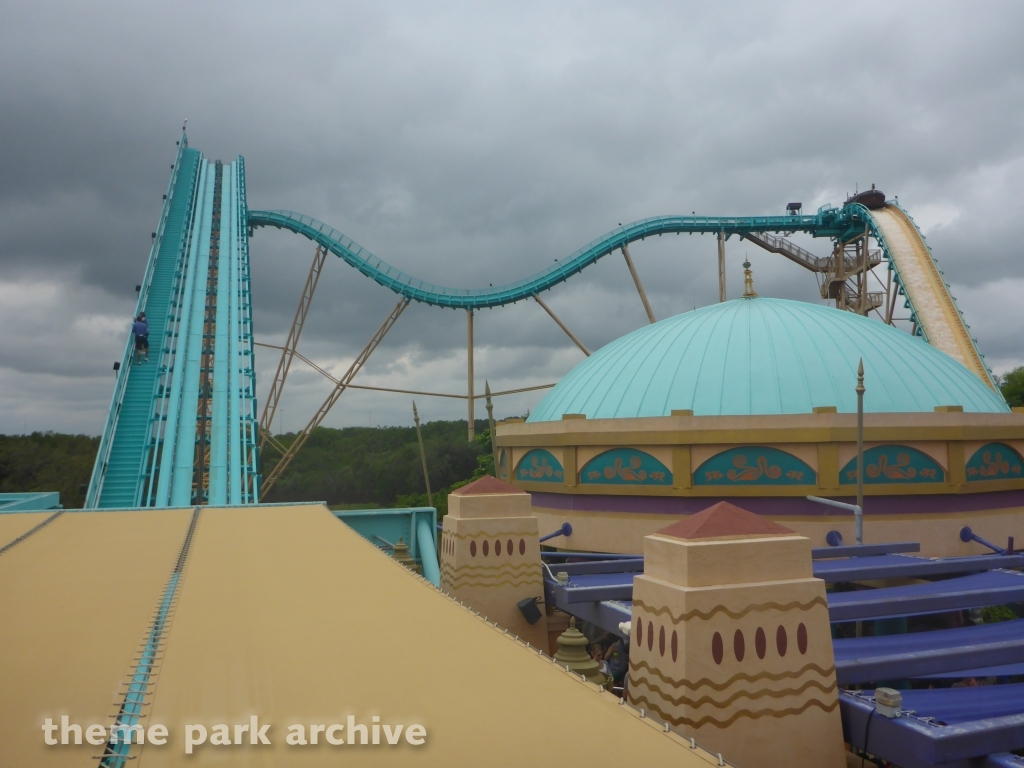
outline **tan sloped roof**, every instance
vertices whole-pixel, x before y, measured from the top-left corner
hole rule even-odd
[[[185,724],[247,723],[251,714],[270,724],[271,747],[198,747],[189,764],[228,766],[310,766],[317,765],[458,766],[639,765],[707,766],[718,761],[659,726],[505,634],[395,562],[338,521],[321,505],[203,510],[183,578],[149,721],[166,724],[173,735],[167,747],[145,746],[137,764],[145,768],[180,765]],[[428,731],[424,746],[286,746],[287,725],[345,723],[349,714],[368,725],[375,714],[386,724],[422,724]]]
[[[79,724],[108,723],[120,685],[126,677],[181,548],[192,512],[188,509],[157,512],[67,512],[0,555],[0,766],[80,766],[98,763],[89,757],[100,753],[101,747],[44,747],[41,726],[47,716],[58,722],[64,713]],[[49,516],[45,513],[0,515],[0,523],[15,523],[14,518],[24,518],[16,527],[18,536]]]

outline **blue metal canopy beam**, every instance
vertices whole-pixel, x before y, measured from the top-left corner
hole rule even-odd
[[[830,621],[840,622],[922,614],[1008,603],[1024,600],[1024,573],[997,569],[962,577],[908,586],[828,594]],[[585,619],[582,613],[597,611],[596,605],[606,601],[623,602],[632,600],[633,577],[643,571],[643,558],[624,559],[545,565],[545,591],[549,602],[562,610]],[[888,578],[894,575],[908,575],[916,569],[934,575],[974,571],[996,565],[1024,565],[1020,556],[991,556],[937,559],[905,558],[894,554],[842,561],[815,561],[813,574],[828,581]],[[972,661],[969,666],[1005,663],[1001,661],[982,662]],[[565,572],[569,581],[557,581],[556,572]]]
[[[560,573],[564,572],[571,577],[586,574],[613,573],[629,574],[629,580],[631,584],[633,574],[643,572],[644,564],[643,558],[635,558],[631,559],[620,559],[609,561],[596,561],[550,564],[553,570]]]
[[[632,599],[633,587],[633,572],[623,574],[587,574],[578,576],[571,582],[567,584],[555,582],[554,588],[557,603],[572,604],[610,600],[628,601]]]
[[[894,611],[859,618],[873,618],[931,612],[920,608],[949,599],[961,607],[973,607],[1011,602],[1019,590],[1024,589],[1024,579],[999,568],[1024,568],[1024,555],[1002,556],[989,555],[959,558],[920,558],[901,555],[880,555],[869,557],[813,562],[813,575],[831,583],[905,577],[916,577],[971,573],[981,578],[971,581],[957,579],[907,587],[888,588],[829,594],[830,609],[835,606],[832,621],[847,621],[853,618],[834,618],[858,611]],[[552,570],[565,573],[571,578],[567,583],[552,581],[552,588],[558,591],[559,599],[568,604],[606,600],[631,600],[634,574],[643,572],[643,558],[630,558],[579,563],[551,564]],[[997,574],[988,577],[985,570]],[[953,610],[941,607],[934,610]],[[988,590],[996,590],[990,597]]]
[[[576,603],[570,606],[556,605],[558,609],[577,617],[617,636],[628,640],[628,635],[621,630],[619,624],[631,621],[631,612],[632,604],[628,601],[602,601],[587,603]]]
[[[814,576],[830,584],[846,582],[896,578],[920,578],[932,576],[980,572],[1000,568],[1024,568],[1024,555],[1004,556],[987,555],[955,558],[924,558],[895,554],[837,560],[819,561],[814,562]]]
[[[895,542],[891,543],[859,545],[849,545],[812,548],[812,560],[822,560],[840,558],[866,557],[889,554],[920,552],[920,546],[919,542]]]
[[[837,679],[842,686],[884,680],[897,680],[998,665],[1024,663],[1024,619],[1013,621],[928,632],[833,640]],[[961,677],[971,676],[964,672]]]
[[[1018,602],[1024,600],[1024,574],[1005,570],[987,572],[925,584],[837,593],[828,595],[830,619],[833,623],[933,613]]]
[[[936,690],[902,691],[903,703],[907,710],[915,710],[916,714],[904,713],[899,718],[891,719],[874,714],[873,692],[841,690],[839,698],[845,741],[904,768],[926,768],[937,765],[953,768],[976,768],[987,763],[977,760],[989,755],[1002,760],[999,754],[1024,747],[1024,684]],[[956,723],[941,725],[927,718],[954,720]],[[990,762],[986,765],[1014,765],[1010,763]]]

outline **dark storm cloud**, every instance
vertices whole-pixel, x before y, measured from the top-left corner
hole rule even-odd
[[[1024,274],[1016,230],[1024,183],[1024,56],[1019,45],[1024,9],[1016,3],[702,4],[655,3],[377,4],[365,3],[8,4],[0,15],[0,289],[23,304],[5,306],[5,329],[17,318],[17,338],[0,345],[1,431],[20,430],[46,392],[69,391],[64,402],[47,394],[47,417],[69,429],[98,432],[109,395],[109,361],[119,357],[182,121],[187,116],[191,143],[211,158],[246,157],[250,206],[296,210],[324,220],[397,267],[434,283],[473,287],[513,280],[546,267],[623,222],[663,213],[754,214],[778,212],[793,199],[813,209],[874,182],[908,208],[922,225],[990,360],[1004,367],[1024,362],[1021,333],[1004,308]],[[455,391],[465,387],[465,314],[413,306],[359,377],[386,385]],[[508,387],[557,379],[581,357],[538,306],[526,303],[477,315],[477,376]],[[331,256],[302,339],[307,353],[339,374],[392,307],[396,298]],[[615,254],[549,294],[548,302],[593,349],[645,322],[620,256]],[[714,242],[684,235],[638,244],[632,250],[659,319],[716,300]],[[285,336],[313,250],[308,241],[261,229],[251,243],[257,334],[274,344]],[[740,261],[748,253],[762,294],[818,301],[814,277],[787,262],[731,239],[728,249],[730,295],[740,290]],[[332,423],[407,421],[408,398],[356,393],[331,415]],[[327,383],[302,372],[288,407],[298,415],[313,411]],[[458,401],[430,401],[437,418],[461,415]],[[540,397],[500,401],[507,413],[519,413]],[[257,357],[263,382],[275,356],[264,348]],[[820,254],[829,244],[808,242]]]

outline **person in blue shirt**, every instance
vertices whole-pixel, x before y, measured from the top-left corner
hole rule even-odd
[[[143,359],[148,362],[149,358],[149,345],[148,336],[149,332],[148,323],[144,311],[135,320],[132,326],[132,331],[135,337],[135,351],[136,363],[142,363]]]

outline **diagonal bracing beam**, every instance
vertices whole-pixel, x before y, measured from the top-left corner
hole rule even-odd
[[[315,253],[292,325],[284,347],[275,376],[268,395],[263,414],[260,421],[260,449],[264,447],[270,434],[274,416],[283,392],[283,388],[304,324],[328,251],[324,246],[318,246]]]
[[[621,249],[630,272],[641,299],[650,323],[654,324],[656,320],[645,292],[628,250],[627,245],[623,244]]]
[[[311,435],[314,429],[320,424],[387,333],[397,320],[411,300],[403,297],[398,303],[351,365],[344,375],[338,381],[334,389],[307,425],[297,436],[270,474],[263,482],[260,493],[261,497],[268,493],[276,481],[286,469],[294,457]]]
[[[287,448],[284,445],[271,435],[268,434],[266,442],[268,444],[276,450],[283,456],[287,452]]]
[[[545,302],[536,293],[533,297],[538,304],[547,312],[556,323],[569,337],[584,354],[589,357],[591,353],[584,345],[555,314]]]

